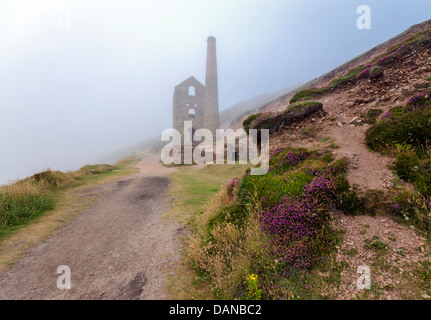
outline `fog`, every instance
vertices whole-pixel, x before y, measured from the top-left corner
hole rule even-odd
[[[259,95],[273,92],[298,83],[309,81],[382,42],[400,33],[412,25],[430,18],[431,4],[428,0],[407,2],[390,0],[370,1],[332,0],[328,1],[280,0],[75,0],[71,1],[51,0],[0,0],[0,183],[26,176],[47,168],[59,170],[74,170],[83,165],[94,162],[155,135],[172,126],[172,97],[175,86],[192,75],[203,83],[205,75],[206,41],[208,36],[216,36],[217,42],[220,110]],[[372,30],[359,30],[356,26],[356,7],[367,3],[372,9]]]

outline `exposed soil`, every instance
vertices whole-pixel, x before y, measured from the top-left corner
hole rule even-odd
[[[353,81],[314,99],[323,103],[323,113],[286,127],[271,135],[270,142],[271,150],[289,147],[301,147],[309,149],[326,149],[331,151],[336,158],[346,157],[349,161],[347,177],[351,185],[356,185],[363,190],[379,190],[384,191],[392,187],[395,176],[390,167],[394,159],[377,152],[371,152],[365,143],[365,133],[369,126],[364,119],[369,110],[381,109],[380,117],[392,107],[405,104],[410,97],[417,93],[429,91],[430,82],[424,80],[431,74],[431,48],[427,45],[418,47],[399,60],[386,66],[382,77],[375,79],[364,79]],[[421,287],[417,271],[424,262],[429,264],[431,249],[425,238],[418,234],[413,228],[396,222],[389,216],[347,216],[334,212],[337,228],[344,230],[343,244],[338,250],[337,261],[344,264],[344,270],[341,275],[341,283],[338,299],[352,299],[356,298],[377,299],[431,299]],[[356,271],[361,264],[371,268],[373,290],[365,292],[357,290],[356,281],[360,275]],[[267,105],[265,111],[283,111],[289,104],[290,95],[282,97]],[[386,248],[380,252],[368,244],[373,241]],[[413,189],[411,185],[399,180],[396,182],[409,189]],[[326,84],[332,79],[328,74]]]
[[[340,229],[346,230],[342,246],[338,248],[337,259],[338,263],[345,262],[346,266],[341,274],[341,285],[339,289],[338,299],[345,300],[353,299],[368,293],[367,298],[391,300],[430,299],[424,290],[420,290],[420,278],[416,271],[421,262],[431,262],[430,255],[431,251],[424,238],[413,229],[395,222],[389,217],[379,216],[375,217],[367,216],[349,216],[339,215],[336,223]],[[360,276],[357,268],[361,266],[366,266],[370,268],[371,291],[367,293],[363,290],[358,289],[357,281]],[[373,247],[372,243],[380,245]]]
[[[180,258],[180,243],[178,237],[180,226],[173,222],[164,220],[163,215],[171,204],[167,194],[170,181],[165,175],[176,169],[162,167],[156,156],[148,156],[137,165],[139,173],[131,175],[114,182],[88,188],[88,192],[102,190],[105,196],[88,210],[43,243],[36,246],[21,260],[9,270],[3,274],[0,280],[0,299],[163,299],[165,295],[165,285],[166,275]],[[57,289],[57,279],[62,275],[57,273],[57,268],[62,265],[69,266],[71,274],[71,289]]]
[[[350,183],[358,185],[362,190],[371,189],[382,190],[392,186],[391,180],[395,177],[389,167],[393,160],[389,157],[384,156],[377,152],[371,152],[365,143],[364,138],[368,126],[348,124],[354,116],[346,116],[341,112],[337,112],[336,104],[340,97],[332,96],[323,100],[335,107],[330,109],[334,114],[338,114],[337,121],[333,122],[327,121],[322,131],[322,135],[332,137],[339,149],[333,150],[333,153],[336,158],[340,158],[344,157],[348,159],[350,164],[348,175]]]

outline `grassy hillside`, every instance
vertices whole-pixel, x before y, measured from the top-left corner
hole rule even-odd
[[[242,117],[248,114],[257,110],[266,104],[283,95],[287,94],[299,86],[297,85],[295,86],[291,86],[273,93],[269,93],[264,95],[258,96],[252,99],[247,100],[234,105],[220,112],[220,122],[223,126],[224,123],[228,128],[230,124],[234,124]]]
[[[88,165],[83,167],[76,171],[65,172],[48,170],[43,172],[38,173],[28,178],[0,187],[0,238],[11,233],[18,228],[25,225],[38,217],[55,208],[61,202],[64,192],[71,189],[101,181],[108,178],[126,174],[134,171],[133,164],[140,160],[138,156],[129,156],[119,161],[114,165],[100,164],[102,165]]]

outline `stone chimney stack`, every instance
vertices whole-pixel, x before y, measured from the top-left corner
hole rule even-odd
[[[215,136],[215,131],[219,126],[219,116],[218,93],[217,63],[216,54],[216,41],[215,37],[210,36],[207,41],[207,54],[206,77],[205,83],[206,91],[205,104],[206,108],[205,113],[205,127],[213,132]]]

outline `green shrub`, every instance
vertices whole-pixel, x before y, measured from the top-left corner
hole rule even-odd
[[[330,162],[334,161],[334,157],[332,153],[333,152],[327,152],[327,153],[323,155],[322,160],[327,163],[332,163]]]
[[[403,219],[405,222],[413,224],[425,233],[431,241],[431,202],[428,196],[424,196],[408,190],[404,190],[397,193],[393,200],[393,204],[391,206],[391,212],[397,216]]]
[[[298,92],[291,98],[290,103],[291,104],[293,104],[301,100],[309,100],[313,98],[317,97],[322,94],[328,91],[331,88],[324,88],[320,89],[314,88],[309,88],[311,89],[306,89]]]
[[[410,144],[415,147],[420,147],[428,144],[431,136],[431,113],[426,109],[424,110],[414,111],[395,117],[386,118],[370,127],[366,132],[365,136],[367,145],[373,150],[380,150],[382,151],[392,147],[396,144]]]
[[[341,210],[342,211],[346,214],[355,214],[360,211],[363,210],[364,206],[362,199],[358,196],[357,191],[356,189],[352,189],[337,194],[337,201],[336,205],[337,209]]]
[[[60,171],[52,171],[48,170],[36,174],[32,176],[33,177],[35,182],[40,183],[44,182],[48,184],[50,186],[61,186],[64,182],[68,181],[70,177],[67,174]]]
[[[313,177],[311,174],[308,174],[301,171],[295,171],[285,176],[269,173],[263,176],[247,176],[243,178],[238,189],[238,195],[244,205],[252,201],[252,197],[256,199],[266,206],[276,204],[285,196],[299,196],[303,190],[304,186],[312,181]]]
[[[359,197],[358,193],[357,186],[350,187],[350,185],[347,179],[344,175],[338,175],[335,181],[336,183],[336,187],[335,192],[336,196],[336,200],[335,204],[337,209],[342,211],[346,214],[354,214],[361,210],[363,210],[364,206],[363,200]]]
[[[303,160],[310,158],[313,154],[301,148],[295,149],[286,149],[272,156],[270,160],[270,169],[271,173],[282,173],[286,172]]]
[[[430,236],[431,226],[431,220],[430,216],[431,206],[430,198],[431,194],[431,163],[429,148],[431,137],[431,129],[430,94],[421,93],[411,97],[405,106],[392,108],[385,118],[371,126],[366,132],[366,143],[372,150],[389,151],[395,154],[394,168],[398,176],[402,179],[412,183],[418,191],[412,192],[403,192],[397,191],[397,195],[390,201],[385,200],[388,211],[415,225],[424,231]]]
[[[416,187],[420,193],[427,196],[431,196],[431,160],[427,158],[427,160],[422,161],[418,167],[415,177],[414,183]]]
[[[346,75],[341,77],[337,79],[332,80],[328,87],[320,88],[311,88],[302,90],[298,92],[291,98],[290,103],[291,104],[301,101],[310,100],[319,96],[327,92],[332,89],[355,80],[357,76],[360,72],[364,70],[364,68],[362,65],[358,67],[351,69]]]
[[[300,111],[304,111],[306,109],[310,107],[322,105],[322,103],[315,101],[300,101],[302,102],[297,102],[293,104],[292,103],[289,107],[288,106],[284,112],[284,114],[286,114],[290,112]]]
[[[418,278],[419,278],[426,289],[428,295],[431,295],[431,262],[429,261],[420,261],[420,266],[416,267],[414,271]]]
[[[383,110],[381,109],[373,108],[369,110],[368,109],[367,113],[361,115],[362,118],[364,123],[372,124],[376,123],[377,119],[383,112]]]
[[[370,73],[369,71],[370,78],[374,79],[377,78],[382,77],[384,74],[383,68],[379,66],[373,66],[375,67],[371,68]]]
[[[358,74],[364,70],[364,68],[363,66],[359,66],[359,67],[352,69],[344,76],[339,78],[339,79],[332,80],[331,83],[330,87],[332,88],[337,87],[341,85],[346,84],[350,82],[355,80]]]
[[[257,114],[253,114],[246,118],[243,122],[243,128],[248,132],[250,128],[251,123],[258,117],[263,113],[255,113]]]
[[[343,157],[335,161],[331,166],[332,167],[336,174],[344,173],[347,171],[348,165],[348,161],[347,159]]]
[[[414,181],[416,176],[416,172],[415,172],[414,168],[418,166],[420,160],[414,149],[409,145],[407,147],[403,147],[398,154],[394,163],[395,168],[397,173],[400,178],[409,181]]]
[[[398,106],[394,107],[389,110],[391,114],[391,117],[395,117],[400,116],[405,113],[404,107],[402,106]]]
[[[37,216],[48,210],[53,209],[54,205],[54,200],[50,197],[46,195],[30,195],[26,194],[18,195],[0,194],[0,228],[6,226],[23,224],[25,222],[30,218]]]
[[[376,215],[378,211],[382,211],[383,212],[387,211],[388,207],[388,195],[384,192],[380,190],[367,189],[362,197],[361,195],[361,197],[363,205],[363,212],[368,214],[372,216]]]
[[[212,230],[218,225],[222,223],[231,223],[238,227],[242,227],[246,219],[247,215],[247,210],[241,202],[235,202],[235,203],[224,208],[220,210],[218,214],[216,215],[208,221],[208,228],[207,232],[209,238]],[[213,241],[213,239],[210,240]]]

